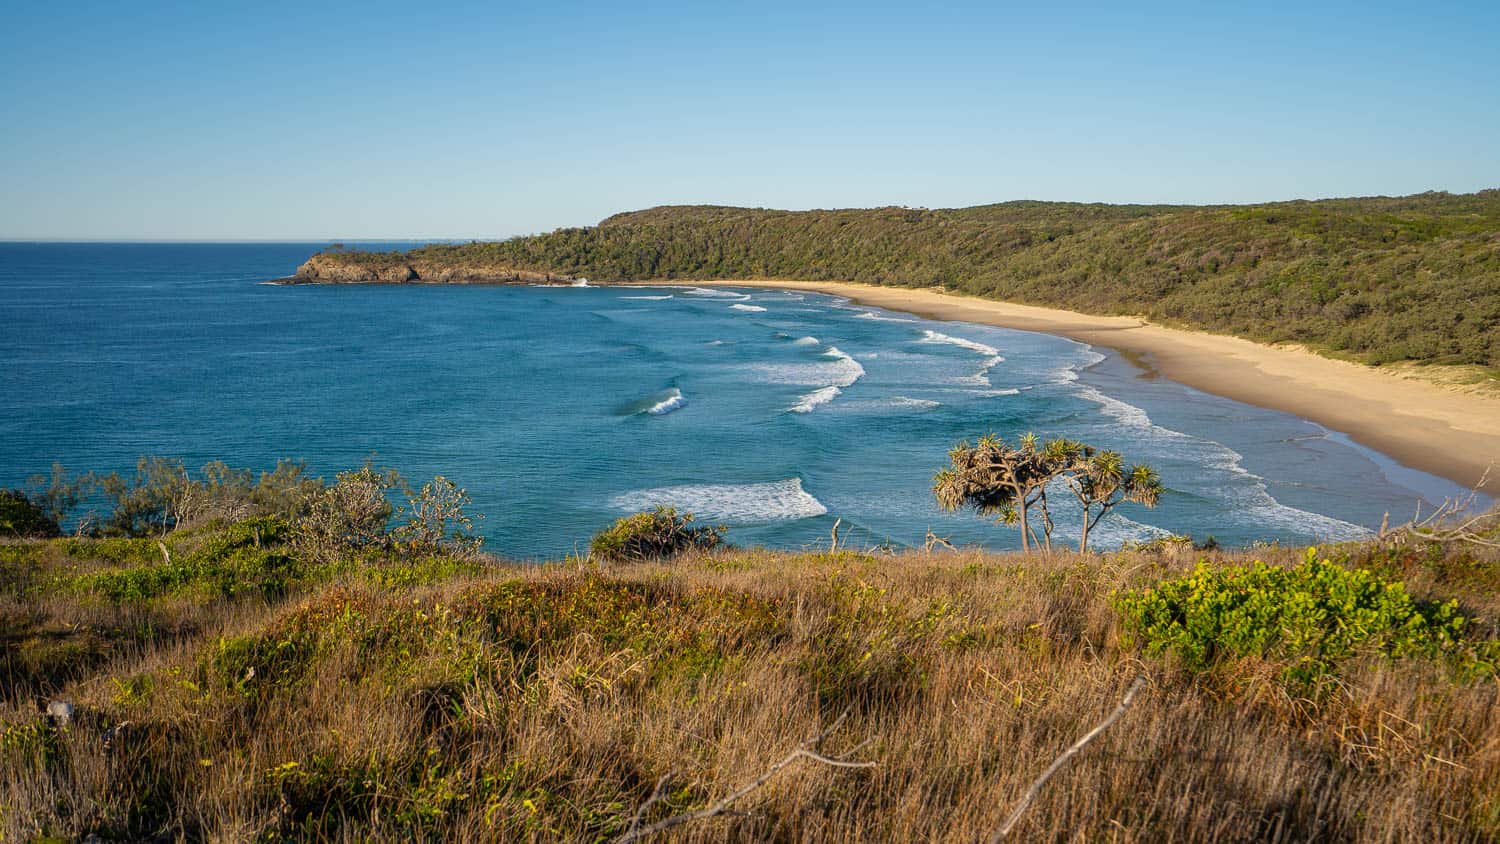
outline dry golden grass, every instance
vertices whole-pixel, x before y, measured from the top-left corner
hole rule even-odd
[[[1148,677],[1131,710],[1047,785],[1018,828],[1019,841],[1490,841],[1500,834],[1500,683],[1460,683],[1440,664],[1369,657],[1345,668],[1338,692],[1310,701],[1289,694],[1271,664],[1248,658],[1194,674],[1124,643],[1110,594],[1188,569],[1193,555],[787,554],[751,550],[603,570],[578,563],[493,569],[424,586],[384,589],[349,574],[278,603],[257,598],[190,603],[168,598],[130,609],[58,595],[11,595],[7,612],[29,605],[53,624],[132,611],[193,632],[140,640],[45,691],[77,703],[76,723],[56,735],[39,726],[40,683],[9,694],[0,719],[0,841],[99,834],[107,840],[608,840],[622,832],[663,774],[674,778],[647,821],[706,805],[754,778],[848,707],[851,716],[823,748],[879,763],[867,771],[797,762],[734,806],[745,814],[685,823],[660,841],[984,841],[1050,760],[1112,710],[1135,675]],[[1379,557],[1417,593],[1457,597],[1489,626],[1499,605],[1493,564],[1408,553]],[[1255,556],[1289,562],[1293,551],[1267,548]]]

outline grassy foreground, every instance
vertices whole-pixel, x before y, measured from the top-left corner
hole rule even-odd
[[[265,520],[146,539],[61,539],[0,543],[0,839],[209,840],[609,840],[624,832],[663,776],[671,775],[644,822],[706,806],[754,779],[845,710],[850,715],[819,749],[877,765],[853,770],[799,760],[733,805],[739,814],[686,823],[652,840],[984,841],[1045,766],[1114,707],[1138,673],[1147,681],[1124,717],[1049,782],[1016,830],[1019,840],[1220,841],[1244,840],[1485,841],[1500,837],[1500,685],[1491,673],[1460,670],[1450,659],[1357,648],[1316,685],[1289,682],[1291,663],[1273,650],[1193,661],[1150,650],[1122,612],[1119,595],[1191,573],[1201,555],[1178,546],[1095,555],[789,553],[724,550],[663,563],[602,567],[578,561],[523,568],[488,559],[366,553],[309,563],[281,544]],[[1350,546],[1324,554],[1405,586],[1417,599],[1456,599],[1476,640],[1493,640],[1500,606],[1497,563],[1443,548]],[[77,707],[67,727],[49,727],[41,711],[54,698]],[[1299,561],[1300,550],[1263,548],[1253,555],[1279,567]],[[1249,552],[1208,552],[1209,571],[1251,558]]]

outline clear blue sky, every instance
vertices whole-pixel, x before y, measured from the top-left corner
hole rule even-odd
[[[493,237],[592,223],[613,212],[667,203],[708,203],[797,208],[897,204],[942,208],[1015,199],[1212,203],[1500,187],[1500,3],[1007,4],[755,3],[326,3],[59,4],[0,1],[0,237],[122,239]]]

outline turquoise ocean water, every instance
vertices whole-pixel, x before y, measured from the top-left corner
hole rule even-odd
[[[1303,419],[1222,399],[1143,373],[1114,353],[1048,335],[910,317],[815,294],[698,288],[270,286],[259,282],[288,274],[321,244],[0,244],[0,486],[15,486],[59,460],[72,469],[127,470],[142,453],[183,456],[191,467],[215,459],[266,469],[279,457],[299,457],[325,477],[373,457],[420,480],[442,472],[469,488],[490,550],[524,559],[572,552],[616,516],[655,504],[674,504],[731,527],[734,541],[793,548],[825,542],[835,517],[852,526],[854,544],[920,545],[928,528],[956,542],[1016,547],[1016,533],[971,516],[939,513],[928,485],[953,441],[987,432],[1072,436],[1156,466],[1170,491],[1155,510],[1125,506],[1096,534],[1101,546],[1173,532],[1238,544],[1347,538],[1379,524],[1383,512],[1404,520],[1417,504],[1462,492],[1446,481],[1408,469]],[[1063,505],[1059,532],[1076,537],[1074,513]]]

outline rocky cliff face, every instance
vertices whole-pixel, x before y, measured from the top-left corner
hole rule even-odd
[[[375,256],[363,253],[334,253],[316,254],[298,268],[295,275],[286,281],[293,283],[411,283],[456,284],[567,284],[575,281],[571,276],[487,265],[434,265],[419,261],[408,262],[398,257]]]

